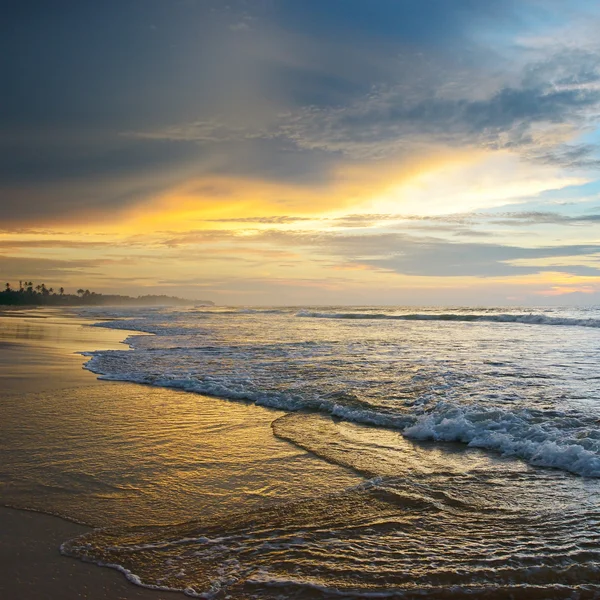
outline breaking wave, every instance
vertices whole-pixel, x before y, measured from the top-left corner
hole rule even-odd
[[[107,353],[99,353],[86,363],[86,368],[101,375],[102,379],[134,382],[161,387],[171,388],[234,400],[249,401],[261,406],[288,411],[317,411],[347,421],[380,427],[398,429],[407,437],[413,439],[464,443],[472,447],[484,448],[508,456],[521,458],[536,466],[557,468],[587,477],[600,477],[600,434],[595,420],[580,414],[559,413],[527,409],[509,410],[471,405],[464,406],[442,401],[411,413],[378,408],[355,402],[346,404],[333,398],[304,396],[294,392],[277,392],[241,386],[234,382],[220,381],[207,376],[201,379],[167,374],[160,376],[138,373],[107,373],[103,359]]]
[[[458,442],[527,461],[531,465],[560,469],[585,477],[600,477],[599,393],[595,364],[579,344],[595,343],[591,331],[573,331],[566,351],[557,353],[555,337],[544,334],[543,328],[507,336],[497,327],[473,334],[470,328],[443,331],[418,324],[430,321],[482,322],[560,325],[592,328],[600,326],[600,318],[574,318],[587,314],[555,311],[551,314],[509,314],[491,310],[464,310],[451,313],[428,312],[393,314],[376,309],[354,312],[305,310],[294,313],[286,309],[244,309],[239,319],[230,320],[223,312],[194,321],[189,313],[127,315],[126,319],[102,322],[96,325],[156,334],[126,339],[133,351],[103,351],[90,353],[86,368],[109,380],[127,381],[249,402],[286,411],[314,411],[346,421],[399,430],[407,438],[440,442]],[[290,315],[322,319],[374,319],[382,322],[374,328],[352,328],[337,332],[324,321],[318,325],[286,318]],[[399,334],[396,328],[385,326],[388,319],[414,322]]]
[[[521,458],[536,466],[557,468],[587,477],[600,477],[600,433],[595,423],[581,415],[555,414],[551,415],[531,410],[510,411],[473,406],[462,407],[442,402],[429,413],[418,418],[414,424],[404,429],[403,434],[411,439],[466,443],[472,447],[477,447],[495,451],[505,456],[513,456]]]

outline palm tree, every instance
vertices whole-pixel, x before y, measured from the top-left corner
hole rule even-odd
[[[64,294],[64,287],[60,287],[59,290],[60,297],[61,296],[65,295]]]
[[[11,284],[7,282],[5,285],[6,288],[6,292],[10,292],[11,290]]]
[[[77,294],[79,295],[83,295],[85,291],[84,290],[80,288],[80,289],[77,290]]]

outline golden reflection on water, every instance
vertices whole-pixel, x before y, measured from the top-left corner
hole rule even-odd
[[[462,599],[466,597],[503,599],[596,598],[599,591],[597,575],[599,549],[597,497],[598,485],[559,471],[537,470],[516,460],[500,459],[476,449],[450,449],[447,454],[430,444],[415,444],[371,427],[335,422],[328,416],[301,413],[283,416],[273,424],[276,433],[312,450],[326,460],[344,464],[375,477],[362,485],[328,494],[322,487],[302,501],[239,506],[235,511],[218,513],[187,523],[155,528],[116,528],[97,531],[65,544],[66,553],[95,561],[122,565],[149,584],[216,594],[214,598],[324,599],[328,592],[339,597],[418,597]],[[379,449],[389,456],[380,459]]]
[[[77,352],[99,349],[127,349],[121,342],[128,335],[127,331],[89,327],[90,321],[66,316],[55,310],[37,310],[24,316],[0,316],[0,380],[3,392],[0,402],[0,497],[4,503],[65,515],[73,519],[96,525],[183,521],[232,507],[246,506],[275,499],[309,495],[318,489],[338,489],[363,481],[360,476],[326,463],[271,435],[270,422],[282,413],[250,405],[146,386],[97,381],[95,375],[81,368],[86,359]]]
[[[72,317],[66,317],[63,311],[55,309],[41,309],[21,312],[0,312],[0,379],[4,394],[45,391],[61,389],[79,385],[92,385],[97,377],[81,368],[86,359],[79,352],[100,349],[118,349],[125,350],[129,347],[121,342],[129,334],[121,330],[101,329],[89,326],[93,321]]]
[[[97,329],[89,326],[93,321],[75,317],[67,317],[62,310],[52,309],[39,309],[34,311],[26,311],[14,313],[0,312],[0,341],[11,342],[16,341],[20,343],[35,342],[36,348],[48,346],[66,351],[78,352],[87,349],[93,349],[97,343],[103,348],[123,348],[121,343],[127,333],[123,331],[110,331],[99,333]]]
[[[118,346],[125,332],[87,328],[84,321],[66,321],[50,312],[44,320],[0,318],[1,382],[6,393],[0,402],[0,496],[5,503],[60,514],[94,525],[115,525],[66,546],[76,556],[126,565],[151,585],[190,586],[200,592],[230,586],[233,597],[281,597],[282,585],[300,598],[322,598],[321,588],[378,595],[393,590],[444,597],[464,596],[504,598],[597,597],[599,552],[598,483],[461,445],[413,443],[395,431],[340,421],[320,414],[286,412],[148,386],[95,381],[93,374],[79,370],[83,359],[71,352]],[[29,385],[43,393],[21,393]]]
[[[27,394],[2,407],[4,436],[0,442],[0,494],[7,503],[65,515],[95,525],[186,521],[212,512],[254,505],[264,502],[344,488],[362,481],[359,476],[324,462],[273,436],[270,429],[270,422],[282,413],[247,404],[230,402],[159,388],[105,382],[101,385],[64,390],[61,394]]]

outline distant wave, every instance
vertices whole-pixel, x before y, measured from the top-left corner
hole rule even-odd
[[[249,308],[229,309],[221,309],[216,306],[214,310],[200,309],[190,311],[190,313],[201,315],[209,315],[213,316],[228,315],[249,315],[284,314],[290,310],[264,308],[266,309]]]
[[[194,310],[186,314],[203,315],[216,317],[230,315],[289,315],[302,318],[343,320],[380,320],[403,321],[428,321],[488,323],[513,323],[529,325],[570,326],[600,328],[600,319],[592,318],[560,317],[537,313],[441,313],[434,312],[393,314],[380,312],[327,312],[304,309],[295,312],[289,309],[261,309],[242,308],[222,310]],[[179,330],[161,314],[156,314],[156,320],[147,317],[138,319],[136,313],[107,312],[95,314],[95,318],[112,319],[116,320],[97,322],[95,326],[152,333],[160,333],[161,335],[182,333],[184,329]]]
[[[505,323],[516,323],[542,325],[573,326],[600,328],[600,320],[591,318],[584,319],[560,317],[554,317],[538,314],[471,314],[451,313],[435,314],[423,313],[401,314],[369,313],[332,313],[301,310],[296,313],[295,317],[328,319],[383,320],[428,321],[488,322]]]

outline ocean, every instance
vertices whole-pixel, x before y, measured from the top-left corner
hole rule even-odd
[[[337,307],[248,308],[199,307],[143,309],[93,308],[79,313],[97,321],[96,326],[126,330],[128,349],[88,352],[86,368],[106,380],[145,384],[150,402],[152,388],[180,389],[188,413],[180,419],[176,405],[157,405],[154,424],[115,432],[115,463],[119,461],[118,448],[136,442],[136,451],[164,457],[151,469],[122,473],[118,490],[97,490],[100,505],[114,494],[126,494],[121,522],[113,515],[112,524],[64,544],[63,553],[122,570],[132,581],[161,589],[178,589],[193,597],[245,599],[380,598],[600,598],[600,308],[467,308]],[[216,408],[224,400],[239,407],[240,451],[253,455],[251,429],[257,406],[266,407],[273,438],[279,445],[309,451],[312,463],[274,448],[252,456],[252,468],[264,487],[254,486],[250,502],[229,498],[214,474],[214,496],[199,497],[194,472],[211,470],[197,450],[184,449],[171,469],[172,447],[161,455],[161,448],[181,434],[192,411],[209,411],[213,397]],[[218,447],[219,413],[215,408],[211,455],[229,451]],[[86,509],[65,499],[63,513]],[[133,490],[156,488],[155,493],[127,493],[123,481]],[[348,474],[337,478],[331,465]]]

